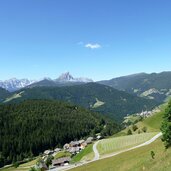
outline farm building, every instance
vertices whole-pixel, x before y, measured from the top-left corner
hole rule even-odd
[[[60,158],[52,161],[52,166],[55,166],[53,167],[58,166],[63,166],[68,165],[71,159],[70,157],[62,157],[64,158]]]

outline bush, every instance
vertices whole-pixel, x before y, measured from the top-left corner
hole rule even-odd
[[[134,132],[138,129],[137,125],[132,125],[132,129]]]
[[[151,156],[153,160],[155,156],[155,155],[154,151],[151,151]]]
[[[147,132],[147,127],[143,127],[142,130],[144,133]]]
[[[132,135],[132,131],[129,129],[128,128],[127,135]]]
[[[53,161],[54,157],[50,155],[50,157],[49,155],[45,163],[47,166],[48,168],[52,163],[52,159]]]
[[[20,162],[15,162],[13,165],[14,168],[18,168],[20,164],[18,163]]]

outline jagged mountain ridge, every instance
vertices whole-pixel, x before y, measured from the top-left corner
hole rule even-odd
[[[25,87],[29,85],[34,83],[35,82],[37,81],[26,79],[19,79],[13,78],[8,80],[2,81],[0,81],[0,87],[5,89],[9,91],[14,91]]]
[[[45,78],[38,80],[20,79],[13,78],[8,80],[2,81],[0,81],[0,87],[1,87],[11,92],[27,87],[47,86],[59,86],[72,85],[84,83],[93,82],[93,80],[88,78],[81,77],[79,78],[75,78],[68,72],[61,74],[57,79]]]

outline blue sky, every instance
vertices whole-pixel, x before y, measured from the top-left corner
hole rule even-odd
[[[171,0],[84,0],[21,0],[0,0],[0,80],[4,80],[12,77],[36,79],[46,77],[57,78],[62,72],[69,71],[76,77],[82,76],[89,77],[95,80],[108,79],[119,76],[142,72],[157,72],[171,70]]]

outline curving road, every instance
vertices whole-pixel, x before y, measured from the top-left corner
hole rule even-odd
[[[95,144],[93,146],[94,156],[95,154],[93,161],[99,160],[100,156],[98,150],[97,151],[97,146],[99,142],[98,140],[96,143],[95,141]]]

